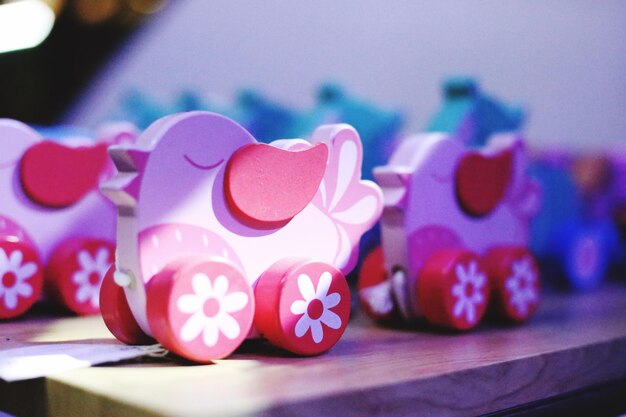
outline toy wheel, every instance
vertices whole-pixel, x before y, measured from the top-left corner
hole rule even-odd
[[[343,274],[333,266],[321,262],[293,259],[285,259],[274,264],[260,277],[255,288],[255,295],[257,306],[255,317],[255,325],[259,332],[272,343],[289,351],[301,355],[314,355],[322,353],[331,348],[343,335],[349,319],[351,303],[349,288]]]
[[[420,273],[416,288],[417,305],[419,305],[422,313],[427,321],[433,324],[458,330],[467,330],[476,326],[482,318],[486,310],[489,296],[489,288],[486,271],[477,255],[469,251],[461,249],[439,250],[426,260],[424,267]]]
[[[115,267],[111,266],[104,277],[100,291],[99,300],[100,307],[103,319],[108,329],[116,338],[124,343],[131,345],[149,344],[153,340],[144,333],[137,323],[130,309],[125,294],[124,289],[115,283],[114,278]]]
[[[394,305],[391,290],[391,284],[388,279],[388,275],[385,267],[382,247],[379,246],[369,253],[363,261],[359,274],[357,289],[360,303],[366,314],[375,320],[380,321],[390,320],[394,314]]]
[[[46,269],[46,290],[54,299],[72,311],[80,315],[95,314],[99,312],[100,290],[104,276],[114,262],[115,247],[111,242],[104,240],[81,238],[72,238],[63,242],[55,248]]]
[[[488,270],[495,307],[497,312],[505,318],[517,322],[524,322],[534,314],[538,306],[540,295],[539,269],[534,258],[526,248],[520,247],[503,247],[493,249],[486,255],[485,260]]]
[[[42,290],[43,280],[43,270],[41,262],[33,247],[21,241],[7,240],[0,240],[0,319],[7,319],[17,317],[23,314],[38,300]]]
[[[240,270],[228,261],[215,259],[198,257],[178,260],[168,265],[149,281],[147,291],[147,312],[149,325],[154,336],[164,347],[181,356],[197,362],[208,362],[228,356],[242,343],[249,333],[253,322],[255,304],[252,289]]]

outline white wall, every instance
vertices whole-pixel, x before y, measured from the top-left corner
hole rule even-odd
[[[278,101],[304,107],[312,105],[317,86],[326,79],[339,80],[349,92],[385,106],[406,111],[410,130],[422,129],[440,103],[440,81],[449,74],[470,74],[477,77],[485,91],[505,100],[525,105],[531,111],[526,131],[532,145],[547,146],[566,144],[573,147],[587,146],[594,149],[626,141],[626,1],[539,0],[433,1],[385,0],[284,0],[249,1],[239,0],[179,0],[154,19],[101,75],[68,116],[68,121],[91,126],[109,114],[127,88],[138,88],[166,101],[171,100],[183,87],[230,98],[243,86],[253,86]]]

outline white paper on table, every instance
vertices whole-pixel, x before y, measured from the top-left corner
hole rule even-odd
[[[98,364],[121,361],[151,355],[161,355],[164,351],[160,345],[142,346],[133,346],[113,344],[75,343],[52,343],[18,347],[10,349],[0,350],[0,378],[8,382],[36,378],[45,376],[60,372],[87,367]]]

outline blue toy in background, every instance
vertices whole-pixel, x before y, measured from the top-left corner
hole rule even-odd
[[[312,127],[327,123],[347,123],[353,126],[359,133],[364,148],[363,165],[363,179],[373,179],[373,167],[386,164],[392,152],[395,148],[405,121],[404,115],[399,111],[383,109],[367,101],[350,95],[338,84],[329,82],[324,84],[319,88],[317,96],[317,106],[303,116],[298,127],[295,128],[296,132],[311,132]]]
[[[612,161],[612,166],[613,182],[614,204],[612,212],[613,219],[619,231],[621,242],[626,242],[626,149],[620,150],[613,150]],[[622,265],[626,264],[626,260],[622,260]]]
[[[200,110],[210,111],[222,114],[233,119],[238,120],[235,110],[227,106],[218,104],[215,100],[211,101],[204,100],[201,96],[194,92],[189,90],[183,90],[175,99],[172,103],[168,104],[162,103],[147,95],[137,90],[130,90],[121,99],[119,108],[114,111],[109,117],[109,120],[124,120],[132,123],[141,130],[145,129],[155,121],[170,114],[189,111]]]
[[[249,89],[244,89],[239,93],[236,104],[235,119],[241,124],[258,140],[267,143],[279,139],[285,139],[299,137],[309,137],[316,125],[313,129],[305,131],[303,135],[298,135],[298,129],[297,124],[302,116],[296,110],[280,104],[271,100],[255,90]]]
[[[429,122],[426,131],[431,132],[445,132],[453,134],[461,139],[466,144],[479,147],[484,145],[492,134],[504,132],[515,132],[520,130],[525,120],[525,114],[521,107],[506,105],[498,100],[486,95],[480,91],[478,84],[475,80],[469,77],[454,77],[444,81],[442,90],[444,101],[440,109]]]
[[[575,178],[572,161],[567,155],[545,155],[540,158],[535,158],[531,166],[531,174],[541,183],[543,196],[542,207],[539,213],[531,224],[531,248],[540,260],[546,277],[558,277],[556,284],[565,283],[571,288],[581,291],[591,290],[599,285],[606,277],[610,267],[618,262],[619,246],[619,237],[617,229],[608,211],[610,206],[598,202],[599,196],[585,195]],[[606,209],[598,209],[602,205]]]
[[[144,130],[155,121],[161,117],[165,116],[169,112],[170,108],[162,104],[142,93],[136,90],[131,90],[126,93],[120,102],[120,108],[115,110],[110,119],[115,120],[127,120],[135,124],[139,129]]]

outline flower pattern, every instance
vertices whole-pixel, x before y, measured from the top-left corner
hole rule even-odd
[[[325,271],[320,277],[316,290],[312,281],[307,274],[301,274],[298,278],[298,288],[303,299],[297,300],[292,303],[290,310],[295,315],[302,315],[296,324],[295,329],[295,333],[296,337],[302,337],[310,330],[314,343],[320,343],[323,339],[324,333],[322,323],[332,329],[339,329],[342,324],[341,318],[335,313],[330,310],[341,302],[341,295],[337,292],[328,294],[332,280],[331,272]]]
[[[510,294],[509,303],[516,308],[518,314],[522,316],[526,316],[530,306],[538,301],[539,295],[536,286],[537,276],[532,264],[531,260],[528,256],[516,262],[512,263],[512,275],[506,279],[506,288]]]
[[[13,310],[17,308],[18,304],[18,297],[30,297],[33,293],[33,287],[26,281],[37,272],[37,265],[33,262],[27,262],[23,264],[23,253],[19,250],[14,250],[8,257],[4,249],[0,248],[0,300],[3,299],[6,308]]]
[[[204,344],[209,347],[213,347],[217,344],[220,332],[229,339],[233,340],[240,336],[241,330],[240,326],[236,319],[230,314],[242,310],[249,302],[248,295],[244,292],[234,292],[228,293],[229,282],[226,276],[220,275],[215,278],[214,283],[205,273],[196,273],[192,278],[192,287],[195,294],[184,294],[177,299],[177,308],[183,313],[191,315],[182,326],[180,336],[183,341],[190,342],[202,334]]]
[[[75,272],[72,276],[72,281],[79,286],[76,296],[77,302],[82,303],[89,302],[95,308],[99,308],[99,296],[101,284],[104,277],[112,262],[109,260],[109,249],[102,247],[96,251],[94,258],[87,250],[80,250],[77,255],[77,259],[81,269]]]
[[[477,306],[486,300],[480,290],[486,285],[486,277],[478,268],[476,261],[471,261],[466,267],[461,264],[456,265],[455,271],[457,282],[452,288],[452,293],[456,300],[453,310],[454,316],[458,318],[465,313],[465,318],[468,323],[472,324],[477,321]]]

